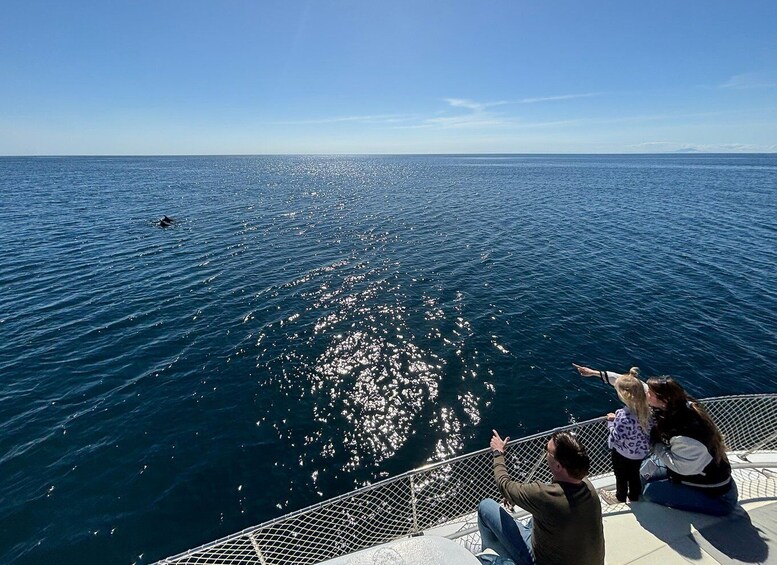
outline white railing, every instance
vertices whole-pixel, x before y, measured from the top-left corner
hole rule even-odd
[[[492,458],[485,449],[421,468],[297,511],[159,562],[172,565],[250,565],[310,565],[361,549],[417,533],[472,513],[480,500],[486,497],[499,498],[493,477]],[[748,454],[755,450],[777,450],[777,394],[719,397],[706,399],[702,402],[723,433],[729,451]],[[591,458],[591,478],[611,473],[609,452],[606,447],[607,430],[605,418],[599,418],[510,441],[506,459],[512,478],[526,481],[550,481],[551,475],[543,463],[546,443],[553,431],[573,431],[586,447]]]

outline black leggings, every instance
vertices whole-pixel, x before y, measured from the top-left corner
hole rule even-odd
[[[616,497],[619,502],[625,502],[628,494],[629,500],[636,501],[640,498],[642,487],[640,477],[640,468],[643,460],[635,460],[624,457],[614,449],[611,450],[612,465],[616,480]]]

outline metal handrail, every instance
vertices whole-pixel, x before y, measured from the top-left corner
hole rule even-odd
[[[378,543],[417,533],[471,512],[477,502],[472,502],[474,496],[493,496],[497,494],[491,472],[491,456],[487,448],[418,468],[290,513],[161,561],[160,563],[257,563],[264,565],[293,562],[313,563]],[[716,397],[701,400],[725,434],[730,433],[737,443],[733,448],[746,456],[777,441],[777,394]],[[525,480],[543,480],[544,443],[553,432],[575,430],[579,436],[586,436],[592,460],[592,477],[611,472],[608,451],[591,449],[590,445],[604,444],[607,431],[604,416],[527,436],[507,443],[507,465],[513,476]],[[332,523],[339,519],[343,529],[360,528],[358,535],[338,530],[337,535],[343,538],[337,544],[320,536],[332,535]],[[382,519],[394,517],[393,530],[375,531],[382,521],[374,522],[379,514]],[[304,539],[311,549],[303,556],[299,547],[288,540],[289,536]],[[251,554],[240,553],[240,558],[230,562],[230,556],[245,549]],[[396,516],[403,508],[406,513],[409,507],[408,515]],[[743,418],[739,412],[748,413],[751,418]]]

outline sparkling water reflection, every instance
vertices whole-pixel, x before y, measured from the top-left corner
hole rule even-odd
[[[678,375],[697,396],[777,390],[777,237],[776,156],[567,156],[103,158],[0,159],[0,371],[4,386],[0,391],[1,562],[149,562],[353,488],[485,444],[493,426],[513,437],[598,415],[615,407],[615,399],[575,375],[570,361]],[[177,219],[169,229],[156,227],[162,213]]]

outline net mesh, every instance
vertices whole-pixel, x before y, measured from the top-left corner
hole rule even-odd
[[[500,499],[492,472],[492,458],[488,450],[481,450],[399,476],[284,516],[160,562],[179,565],[249,565],[309,565],[416,533],[471,514],[484,497]],[[729,451],[745,452],[777,449],[777,394],[756,396],[736,396],[705,399],[703,404],[724,435]],[[511,441],[507,450],[506,461],[512,479],[526,481],[550,481],[552,477],[544,461],[545,447],[552,432],[564,430],[574,433],[587,448],[591,461],[590,477],[595,478],[612,472],[608,447],[606,419],[600,418]],[[755,479],[751,488],[760,493],[762,483]]]

